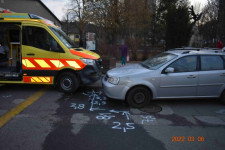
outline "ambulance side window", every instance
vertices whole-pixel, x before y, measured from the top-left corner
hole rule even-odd
[[[57,42],[44,28],[29,26],[23,26],[22,37],[22,44],[25,45],[30,46],[41,49],[48,51],[63,52],[62,48],[61,48]]]

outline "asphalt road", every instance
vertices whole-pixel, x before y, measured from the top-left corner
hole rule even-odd
[[[100,87],[96,86],[90,86],[82,87],[75,93],[71,95],[66,95],[57,91],[52,87],[33,85],[0,85],[0,150],[152,150],[217,150],[225,150],[225,106],[220,104],[217,100],[213,99],[189,100],[163,100],[155,101],[150,105],[144,109],[138,109],[130,108],[125,102],[112,100],[106,98]]]

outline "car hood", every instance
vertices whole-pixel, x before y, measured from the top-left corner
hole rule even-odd
[[[152,71],[148,69],[143,67],[142,65],[138,64],[130,64],[132,65],[128,65],[120,67],[119,67],[112,69],[107,72],[107,75],[111,77],[112,76],[120,77],[130,75],[145,73],[150,71]]]

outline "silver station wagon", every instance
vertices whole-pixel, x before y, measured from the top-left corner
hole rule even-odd
[[[152,99],[191,98],[221,98],[222,103],[225,103],[225,54],[220,50],[207,50],[202,49],[188,50],[189,49],[182,50],[178,50],[174,49],[176,50],[167,51],[138,64],[134,64],[116,68],[109,70],[106,75],[102,80],[103,89],[106,96],[115,99],[126,100],[130,106],[139,108],[148,105]]]

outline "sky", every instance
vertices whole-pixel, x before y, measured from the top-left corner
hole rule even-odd
[[[69,0],[40,0],[58,17],[59,20],[62,20],[65,15],[64,15],[66,12],[65,7],[66,9],[66,4],[67,4]],[[201,4],[201,7],[206,4],[207,4],[207,0],[190,0],[191,4],[192,5]]]
[[[40,0],[57,16],[57,18],[60,20],[62,20],[65,15],[63,15],[67,12],[65,10],[66,6],[67,2],[68,4],[68,0]]]

